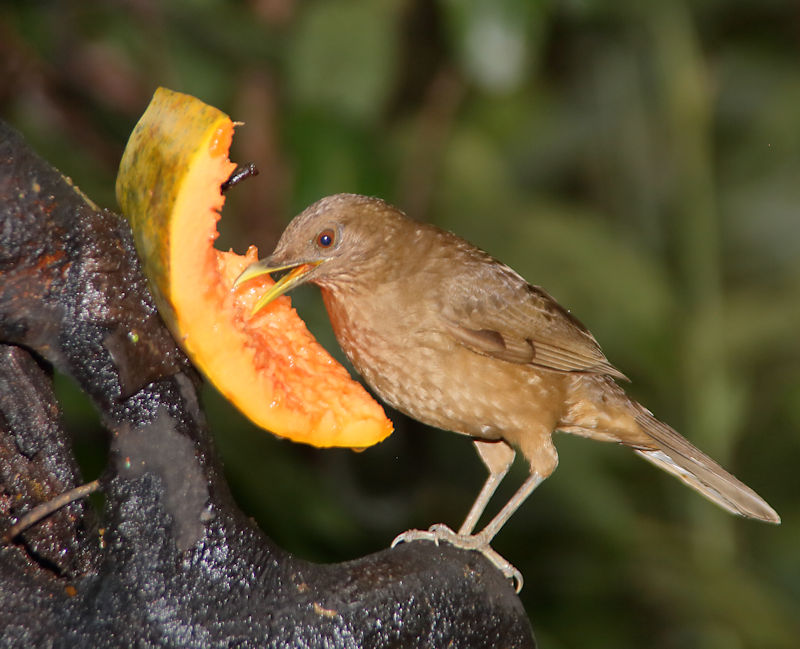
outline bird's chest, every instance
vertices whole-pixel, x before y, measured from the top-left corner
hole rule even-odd
[[[344,299],[332,292],[323,289],[323,296],[332,326],[340,346],[356,369],[383,399],[398,407],[402,395],[408,392],[410,378],[425,361],[425,354],[420,349],[418,318],[391,299],[378,293],[368,295],[349,295]]]
[[[402,304],[376,293],[341,300],[333,293],[323,290],[323,296],[338,342],[354,367],[382,400],[419,421],[444,429],[489,439],[507,438],[512,430],[530,425],[533,419],[543,418],[542,427],[551,431],[559,415],[546,405],[560,402],[561,395],[549,394],[556,387],[534,369],[499,361],[474,353],[456,342],[437,326],[436,320],[430,317],[424,303]]]

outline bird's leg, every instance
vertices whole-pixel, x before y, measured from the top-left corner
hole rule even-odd
[[[521,590],[523,583],[522,574],[509,562],[491,548],[490,542],[497,533],[524,501],[541,482],[543,478],[534,472],[529,477],[500,511],[479,534],[472,534],[474,528],[497,487],[512,465],[515,453],[512,447],[504,442],[493,442],[475,441],[476,449],[489,470],[489,476],[469,512],[458,533],[443,524],[435,524],[427,530],[408,530],[395,538],[392,547],[399,543],[420,540],[428,540],[438,544],[442,540],[460,548],[479,551],[508,578],[514,580],[517,593]]]
[[[480,533],[471,537],[475,539],[479,539],[478,544],[488,546],[496,534],[543,480],[544,478],[537,473],[533,471],[512,497],[503,507],[499,513],[486,525]]]
[[[471,534],[491,498],[513,463],[516,454],[513,447],[502,441],[494,442],[489,442],[481,440],[474,440],[475,448],[488,470],[489,474],[479,494],[475,500],[467,516],[458,531],[458,536],[467,536]]]
[[[438,543],[439,538],[433,538],[433,528],[440,529],[449,536],[456,536],[460,538],[469,539],[477,523],[494,493],[513,463],[516,454],[513,447],[501,440],[491,442],[480,440],[474,440],[474,444],[479,456],[489,471],[489,475],[457,534],[445,525],[434,525],[430,531],[414,530],[409,530],[394,539],[392,547],[401,542],[415,540],[433,540]]]
[[[445,541],[457,547],[476,550],[480,552],[509,579],[515,582],[516,592],[520,592],[524,583],[522,573],[490,546],[491,541],[503,526],[543,480],[544,478],[537,473],[533,472],[492,520],[478,534],[457,534],[445,525],[441,524],[435,524],[427,531],[428,537],[420,536],[402,540],[413,540],[427,538],[436,542]]]

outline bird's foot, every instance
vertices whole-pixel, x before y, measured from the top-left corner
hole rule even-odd
[[[441,540],[459,548],[477,551],[484,555],[494,566],[502,572],[505,577],[513,582],[517,593],[521,591],[524,581],[521,572],[491,547],[488,540],[481,533],[475,534],[460,534],[443,524],[434,524],[427,530],[412,529],[402,533],[393,540],[391,546],[393,548],[400,543],[424,540],[431,541],[438,546]]]

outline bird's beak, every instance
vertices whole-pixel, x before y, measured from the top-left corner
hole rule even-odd
[[[233,289],[235,289],[243,283],[262,275],[280,271],[289,270],[289,272],[279,279],[256,303],[251,314],[255,314],[275,299],[305,281],[309,273],[321,264],[323,260],[318,260],[275,265],[268,258],[255,262],[247,267],[234,282]]]

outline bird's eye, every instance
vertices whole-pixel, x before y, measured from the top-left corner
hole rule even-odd
[[[332,246],[334,242],[335,238],[335,232],[331,229],[325,229],[318,234],[316,239],[316,243],[318,247],[323,248],[328,248]]]

